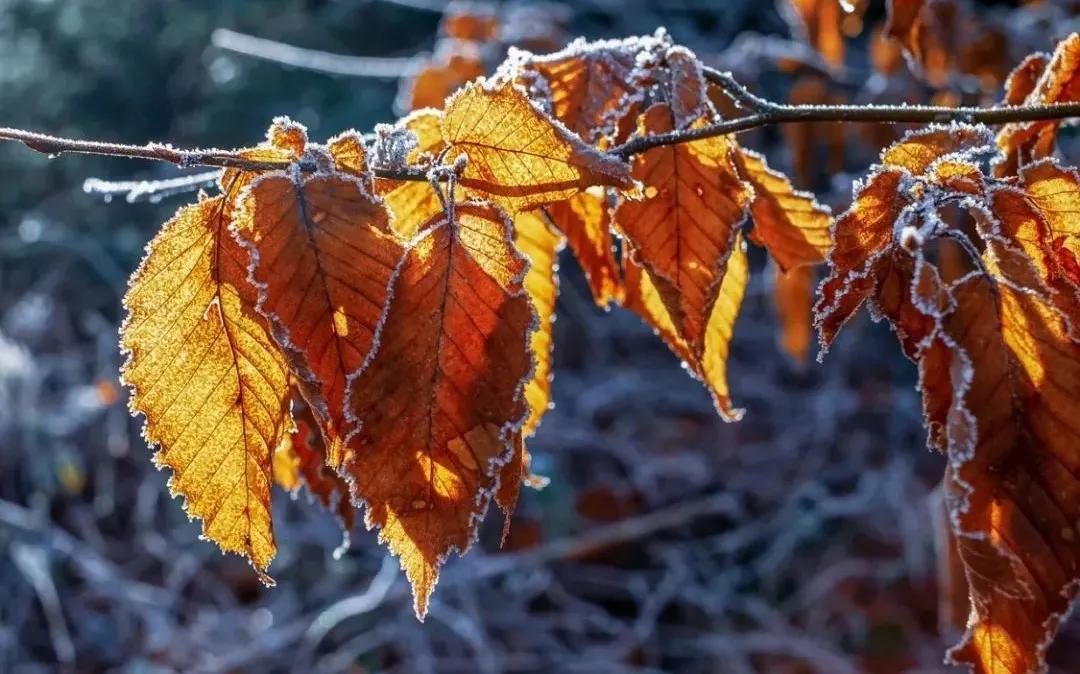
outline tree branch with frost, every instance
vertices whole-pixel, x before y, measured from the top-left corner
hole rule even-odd
[[[823,122],[866,123],[943,123],[958,122],[990,125],[1080,118],[1080,102],[981,108],[909,105],[793,105],[776,103],[752,94],[728,73],[705,69],[706,77],[711,84],[719,87],[742,106],[753,111],[747,116],[719,121],[705,126],[634,138],[607,151],[611,157],[625,159],[653,148],[683,143],[781,124]],[[170,162],[184,168],[199,166],[261,171],[283,170],[293,162],[258,160],[242,157],[238,151],[215,149],[178,149],[169,144],[155,143],[135,145],[73,139],[6,127],[0,129],[0,139],[20,142],[35,151],[54,156],[64,153],[92,154]],[[375,166],[371,170],[377,178],[399,180],[428,181],[428,171],[416,168],[393,169]],[[300,161],[299,169],[307,173],[318,170],[314,162]]]

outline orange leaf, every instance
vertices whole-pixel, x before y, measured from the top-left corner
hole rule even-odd
[[[543,86],[537,87],[528,77],[522,78],[536,89],[549,92],[551,109],[554,116],[585,141],[594,142],[605,136],[615,135],[621,121],[627,114],[631,95],[637,92],[631,78],[635,64],[635,54],[644,45],[641,38],[632,38],[627,40],[592,43],[575,42],[563,51],[543,56],[531,56],[522,66],[527,74],[535,74],[543,79]]]
[[[749,234],[750,240],[767,249],[782,271],[788,271],[797,266],[822,263],[831,244],[829,233],[832,221],[829,209],[816,202],[812,194],[796,191],[786,176],[769,168],[763,156],[748,150],[737,148],[732,152],[732,160],[739,174],[753,189],[750,211],[754,224]]]
[[[830,66],[842,66],[844,61],[844,44],[841,30],[844,14],[840,2],[833,0],[788,0],[805,27],[809,44],[815,48]]]
[[[441,565],[452,550],[466,551],[493,492],[501,465],[512,459],[512,443],[528,412],[522,393],[533,367],[529,339],[536,318],[523,285],[527,262],[513,247],[511,226],[497,209],[472,202],[455,205],[454,218],[441,217],[411,243],[392,281],[393,301],[387,311],[374,355],[350,381],[348,406],[360,425],[341,470],[347,471],[356,497],[367,503],[366,524],[381,527],[380,538],[397,555],[413,587],[417,615],[423,617]]]
[[[404,250],[389,232],[389,214],[381,202],[370,196],[360,180],[346,174],[293,175],[275,171],[256,180],[242,199],[240,215],[232,226],[240,241],[252,254],[251,276],[260,290],[258,310],[269,319],[274,337],[287,354],[290,367],[321,424],[331,457],[337,462],[342,442],[352,425],[344,410],[346,377],[359,368],[372,348],[374,335],[387,302],[387,285]]]
[[[146,257],[134,275],[124,301],[129,315],[121,330],[121,349],[128,354],[121,379],[132,388],[131,409],[146,416],[144,434],[149,444],[159,446],[154,462],[172,469],[170,493],[183,496],[188,514],[203,520],[203,535],[227,551],[246,555],[264,583],[274,584],[265,572],[276,551],[270,511],[271,455],[286,433],[288,385],[284,361],[255,310],[256,291],[248,282],[248,254],[228,233],[232,210],[224,196],[218,196],[181,208],[150,243]]]
[[[1060,42],[1031,89],[1021,103],[1027,105],[1037,105],[1080,101],[1080,33],[1073,33]],[[997,135],[997,144],[1005,156],[995,165],[995,176],[1015,175],[1020,167],[1037,159],[1052,156],[1061,120],[1040,121],[1005,124]],[[1038,54],[1027,59],[1010,75],[1007,95],[1010,100],[1015,99],[1022,91],[1030,86],[1029,82],[1040,62]]]
[[[492,200],[513,213],[567,198],[593,185],[606,185],[629,189],[633,184],[629,176],[629,167],[623,162],[595,150],[536,107],[519,88],[509,83],[479,81],[468,85],[449,100],[442,122],[443,138],[452,147],[449,161],[466,154],[468,160],[459,182],[474,194]]]
[[[585,274],[597,306],[607,308],[611,302],[621,300],[623,291],[620,271],[614,256],[614,244],[610,226],[610,214],[606,194],[598,187],[575,195],[566,200],[550,204],[544,208],[553,224],[565,234],[569,246]]]
[[[302,486],[306,486],[311,495],[328,511],[334,513],[342,527],[347,544],[349,534],[355,523],[355,512],[351,503],[348,483],[327,465],[326,448],[316,420],[309,407],[298,391],[294,391],[291,400],[296,430],[276,451],[274,457],[274,479],[283,489],[295,494]]]
[[[972,665],[976,672],[1020,674],[1044,669],[1043,652],[1075,595],[1080,577],[1080,477],[1080,433],[1071,422],[1080,393],[1080,347],[1064,333],[1062,316],[1052,308],[1046,290],[1029,286],[1035,271],[1022,252],[995,242],[982,261],[989,273],[969,275],[954,288],[957,309],[943,319],[941,338],[952,348],[953,390],[925,389],[925,397],[949,397],[949,450],[954,472],[948,487],[961,558],[965,565],[974,609],[965,640],[950,653],[953,660]]]
[[[557,256],[565,241],[564,237],[551,229],[538,212],[524,212],[514,217],[515,245],[530,261],[529,269],[524,281],[525,288],[537,313],[538,324],[530,339],[534,362],[533,376],[525,388],[525,396],[531,412],[522,430],[524,437],[532,437],[549,406],[551,398],[553,327],[556,300],[558,295]]]
[[[441,108],[446,98],[468,82],[482,76],[485,71],[485,65],[478,45],[472,42],[450,38],[438,40],[434,54],[425,60],[411,77],[402,81],[402,85],[398,95],[397,108],[413,111],[428,108]]]
[[[679,332],[671,316],[655,276],[635,260],[632,253],[625,258],[626,307],[641,316],[662,338],[669,347],[684,363],[689,372],[705,384],[721,417],[728,421],[738,420],[744,412],[732,405],[727,377],[727,360],[734,327],[749,278],[749,266],[741,234],[736,231],[723,275],[716,292],[705,328],[703,350],[698,354],[693,351]]]
[[[650,272],[675,328],[692,353],[700,354],[704,347],[705,327],[721,280],[735,229],[744,221],[749,194],[729,161],[734,141],[727,137],[716,137],[675,145],[654,148],[634,158],[633,175],[644,184],[645,199],[638,201],[624,200],[615,211],[614,223],[632,245],[636,260]],[[663,133],[671,130],[674,124],[670,107],[658,103],[646,111],[639,122],[642,133]]]
[[[812,336],[812,312],[815,272],[815,268],[811,266],[803,266],[794,268],[786,272],[776,265],[774,281],[774,301],[781,328],[781,344],[785,352],[795,361],[800,364],[804,363],[809,350]]]

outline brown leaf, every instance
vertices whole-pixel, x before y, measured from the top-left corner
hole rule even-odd
[[[533,365],[528,341],[536,318],[523,285],[527,262],[513,247],[511,226],[496,208],[474,203],[456,204],[453,218],[442,217],[413,240],[392,281],[392,298],[373,356],[350,382],[349,406],[360,427],[341,470],[348,472],[356,498],[367,502],[366,525],[380,528],[380,538],[398,557],[414,589],[416,613],[423,617],[441,565],[452,550],[467,551],[494,490],[501,465],[512,459],[514,439],[528,412],[522,393]]]
[[[750,240],[767,249],[782,271],[788,271],[798,266],[818,264],[824,261],[825,254],[831,245],[830,230],[832,220],[830,210],[816,201],[812,194],[796,191],[786,176],[770,168],[762,155],[737,147],[732,153],[732,159],[740,177],[754,189],[749,209],[754,225],[749,234]]]
[[[332,459],[338,464],[343,440],[353,426],[344,409],[346,379],[362,365],[372,348],[374,336],[387,303],[387,284],[404,251],[389,231],[389,215],[382,203],[369,194],[362,181],[346,173],[301,175],[275,171],[256,180],[242,199],[240,214],[232,226],[241,244],[252,253],[251,277],[260,289],[258,311],[267,317],[274,337],[288,356],[289,366],[320,423]]]
[[[633,175],[644,184],[645,199],[624,200],[615,211],[614,222],[632,246],[636,261],[648,269],[667,308],[675,329],[692,353],[700,354],[704,351],[705,328],[721,280],[735,230],[744,220],[749,194],[730,163],[735,141],[727,137],[714,137],[676,145],[653,148],[634,158]],[[673,128],[672,112],[665,104],[656,104],[644,113],[639,123],[642,133],[663,133]]]
[[[1037,105],[1080,101],[1080,33],[1073,33],[1059,43],[1030,91],[1022,101],[1023,105]],[[1005,156],[996,163],[995,176],[1015,175],[1022,166],[1040,158],[1048,157],[1053,154],[1061,120],[1046,120],[1040,121],[1005,124],[998,133],[997,144]],[[1014,99],[1029,86],[1029,82],[1039,64],[1039,55],[1034,55],[1026,60],[1010,75],[1007,95],[1010,100]]]
[[[566,200],[550,204],[544,208],[552,222],[566,236],[568,245],[585,274],[597,306],[607,308],[611,303],[621,301],[623,292],[621,274],[614,255],[614,244],[610,226],[610,213],[606,195],[602,190],[595,188],[577,194]]]

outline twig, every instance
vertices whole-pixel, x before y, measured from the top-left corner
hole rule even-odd
[[[398,79],[418,62],[417,57],[368,57],[336,54],[323,51],[303,48],[280,42],[219,28],[212,33],[211,42],[215,47],[284,65],[327,74],[379,79]]]
[[[623,159],[653,148],[735,133],[776,124],[819,122],[874,123],[944,123],[955,122],[993,124],[1067,119],[1080,116],[1080,102],[989,108],[953,108],[940,106],[870,105],[791,105],[779,104],[756,97],[726,74],[711,71],[710,80],[755,110],[754,114],[701,127],[635,138],[610,150],[608,154]],[[236,168],[252,171],[269,171],[287,169],[292,162],[247,159],[234,151],[215,149],[180,150],[167,144],[132,145],[70,139],[12,128],[0,128],[0,140],[18,141],[39,152],[54,156],[66,152],[136,158],[171,162],[183,168],[198,166]],[[375,167],[371,171],[380,179],[427,181],[427,172],[416,169],[390,169]],[[314,162],[301,161],[298,168],[306,173],[318,170]]]
[[[221,171],[211,171],[192,175],[160,180],[139,180],[109,181],[96,178],[90,178],[84,181],[83,188],[84,192],[103,196],[107,201],[113,196],[123,194],[128,203],[134,203],[143,199],[154,201],[168,196],[196,190],[214,183],[221,174]]]

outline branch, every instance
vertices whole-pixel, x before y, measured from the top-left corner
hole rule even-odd
[[[989,108],[954,108],[939,106],[830,105],[812,105],[806,106],[778,104],[756,96],[734,80],[730,74],[705,69],[707,79],[754,113],[743,117],[720,121],[707,126],[635,138],[610,150],[609,155],[623,159],[653,148],[735,133],[776,124],[817,122],[874,123],[943,123],[956,122],[990,124],[1055,120],[1080,117],[1080,102]],[[180,150],[167,144],[132,145],[70,139],[12,128],[0,128],[0,139],[21,142],[33,150],[53,156],[66,152],[136,158],[171,162],[183,168],[202,166],[259,171],[283,170],[291,166],[291,162],[246,159],[235,151],[215,149]],[[428,181],[427,172],[417,169],[392,169],[372,167],[373,174],[381,179]],[[301,171],[313,172],[318,169],[314,162],[303,161],[298,164]]]

